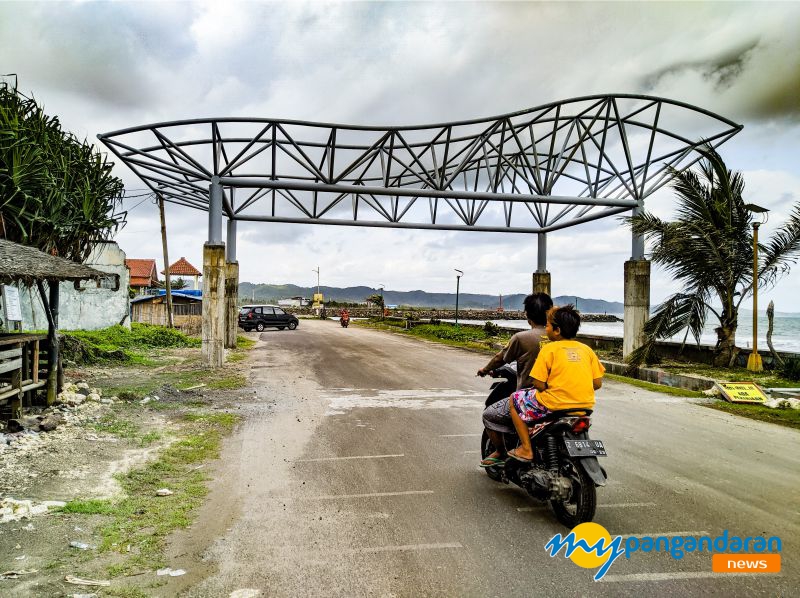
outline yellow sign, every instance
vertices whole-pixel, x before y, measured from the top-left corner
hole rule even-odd
[[[312,308],[317,309],[321,307],[324,302],[324,297],[322,293],[314,293],[313,296],[313,301]]]
[[[766,397],[760,387],[753,382],[718,382],[716,385],[721,392],[724,398],[730,402],[741,403],[765,403]]]

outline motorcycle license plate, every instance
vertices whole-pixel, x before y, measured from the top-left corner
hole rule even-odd
[[[568,454],[572,457],[585,457],[592,456],[596,457],[603,456],[607,456],[602,440],[584,440],[564,439]]]

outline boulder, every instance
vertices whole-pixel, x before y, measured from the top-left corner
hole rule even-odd
[[[49,432],[55,429],[56,427],[64,422],[64,417],[57,413],[53,413],[44,417],[40,423],[39,421],[39,430],[46,432]]]
[[[9,419],[7,425],[7,432],[11,433],[15,433],[20,432],[24,430],[24,425],[20,420],[16,419]]]

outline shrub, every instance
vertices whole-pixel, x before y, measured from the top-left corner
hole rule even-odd
[[[781,373],[783,377],[793,381],[800,381],[800,359],[787,359],[784,364],[782,368]]]
[[[487,321],[483,328],[484,333],[488,336],[497,336],[500,332],[499,326],[495,324],[490,321]]]
[[[137,356],[147,353],[149,349],[164,348],[197,347],[201,340],[187,336],[178,330],[158,326],[134,323],[130,330],[120,325],[94,331],[73,331],[65,332],[62,344],[62,354],[64,358],[77,364],[92,364],[106,362],[125,362],[135,360]]]

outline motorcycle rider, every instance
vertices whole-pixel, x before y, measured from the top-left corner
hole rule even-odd
[[[546,333],[550,342],[543,346],[530,372],[533,388],[518,389],[511,397],[511,418],[520,439],[520,446],[508,452],[508,456],[523,462],[530,463],[534,457],[528,427],[551,412],[569,409],[593,408],[595,401],[594,391],[600,389],[605,369],[592,349],[586,345],[574,340],[580,326],[580,315],[571,305],[551,309],[547,315]]]
[[[517,362],[517,390],[533,385],[529,374],[543,344],[548,341],[545,328],[547,321],[547,313],[553,306],[552,300],[547,293],[534,293],[524,298],[524,308],[531,329],[514,334],[506,347],[495,355],[484,367],[477,371],[477,375],[482,377],[504,364]],[[515,429],[510,410],[510,399],[505,398],[484,409],[483,420],[487,434],[496,448],[494,452],[481,461],[481,467],[491,467],[504,463],[506,455],[506,448],[503,441],[503,433],[513,434]]]

